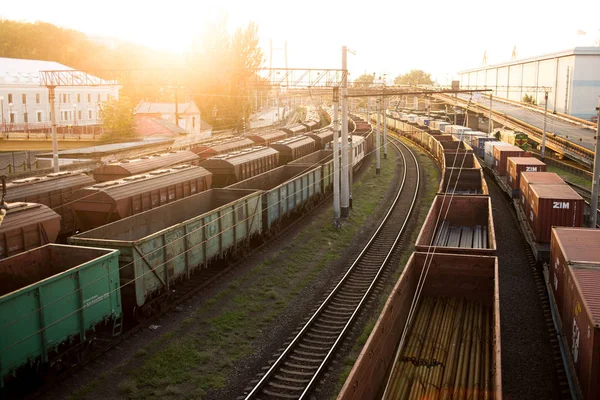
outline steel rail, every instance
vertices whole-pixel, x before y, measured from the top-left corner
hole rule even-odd
[[[256,397],[278,369],[291,353],[296,346],[304,337],[314,323],[347,281],[377,238],[388,221],[390,216],[395,209],[405,186],[407,174],[407,165],[406,158],[396,143],[391,141],[401,154],[405,166],[402,183],[392,204],[375,232],[342,278],[299,332],[245,397],[248,400]],[[351,325],[367,300],[377,282],[403,233],[411,216],[416,203],[420,182],[420,174],[418,161],[413,152],[403,143],[399,140],[390,136],[408,150],[416,166],[416,184],[410,207],[402,225],[397,234],[384,259],[379,266],[377,272],[354,310],[324,357],[303,390],[297,399],[305,399],[315,384],[317,379],[322,372],[349,329]]]

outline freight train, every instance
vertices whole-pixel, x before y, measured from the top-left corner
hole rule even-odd
[[[498,268],[491,206],[483,174],[486,169],[512,199],[519,216],[521,227],[540,262],[548,260],[547,248],[550,242],[550,291],[557,300],[562,329],[557,329],[570,352],[579,385],[585,399],[598,398],[600,388],[594,374],[600,365],[598,318],[593,314],[600,277],[591,266],[600,264],[600,258],[582,248],[600,242],[597,231],[571,227],[580,226],[583,215],[583,200],[556,174],[545,172],[545,164],[519,148],[484,135],[455,134],[452,141],[432,127],[440,126],[430,121],[427,129],[389,116],[386,122],[391,129],[421,145],[436,159],[442,170],[440,192],[434,201],[416,242],[415,249],[338,398],[345,399],[438,397],[443,398],[466,397],[501,398],[501,344],[499,311]],[[415,296],[424,275],[423,295]],[[581,329],[587,329],[587,336],[582,340]],[[405,326],[408,334],[401,338]]]
[[[92,184],[86,188],[65,190],[72,199],[83,199],[81,205],[69,210],[85,216],[94,208],[94,218],[89,218],[90,226],[105,222],[110,223],[70,236],[67,245],[51,244],[33,248],[21,245],[19,251],[28,250],[0,260],[0,386],[13,377],[33,371],[44,371],[56,365],[69,365],[75,362],[100,334],[109,337],[121,334],[125,322],[145,317],[162,309],[179,287],[184,287],[193,274],[210,264],[242,254],[256,241],[274,235],[289,216],[303,212],[331,190],[333,178],[333,150],[318,150],[284,165],[264,172],[250,166],[246,168],[255,172],[222,188],[209,188],[215,175],[198,166],[173,167],[161,170],[156,176],[187,176],[173,191],[153,191],[164,185],[154,185],[161,179],[149,172],[144,175],[133,175],[119,180]],[[347,151],[355,151],[354,168],[358,168],[366,155],[372,151],[372,128],[357,117],[353,117],[358,123]],[[44,228],[46,239],[27,242],[42,244],[51,242],[59,228],[57,215],[51,214]],[[7,218],[0,228],[11,227],[11,220]],[[38,205],[39,210],[48,213],[50,206]],[[173,197],[173,201],[161,200],[163,196]]]
[[[469,145],[454,139],[451,135],[433,134],[418,128],[417,118],[413,125],[391,117],[386,120],[390,129],[420,145],[435,159],[442,172],[442,178],[435,198],[416,241],[415,251],[409,259],[374,328],[337,399],[358,399],[453,398],[457,397],[472,398],[475,392],[479,397],[500,398],[502,394],[500,317],[498,275],[498,265],[491,202],[481,166]]]

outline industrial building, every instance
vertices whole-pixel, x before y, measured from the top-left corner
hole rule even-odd
[[[596,109],[600,92],[600,47],[578,47],[568,50],[494,65],[484,66],[459,72],[461,88],[466,89],[483,88],[492,89],[495,96],[521,101],[526,94],[532,96],[538,105],[544,105],[545,91],[548,91],[548,111],[553,112],[558,112],[589,120],[597,114]]]
[[[50,128],[51,122],[49,96],[48,88],[40,85],[40,71],[47,70],[71,70],[73,69],[57,62],[8,58],[0,58],[0,119],[3,132],[33,130]],[[118,86],[114,85],[104,86],[57,87],[55,91],[56,123],[60,126],[95,125],[100,123],[99,116],[99,108],[101,104],[111,98],[118,98]]]

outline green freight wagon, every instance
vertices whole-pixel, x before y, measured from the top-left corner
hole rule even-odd
[[[311,167],[320,166],[322,173],[321,187],[323,192],[324,193],[332,189],[333,185],[333,150],[319,150],[308,155],[293,161],[287,164],[297,166],[301,165],[307,168]]]
[[[119,252],[111,249],[87,248],[63,245],[50,244],[0,260],[0,366],[0,387],[8,377],[17,373],[19,369],[29,367],[44,367],[51,363],[59,356],[61,360],[65,360],[65,352],[75,350],[93,336],[90,332],[104,326],[114,335],[120,333],[122,317],[121,295],[119,290],[118,259]]]
[[[245,247],[253,235],[262,233],[260,192],[248,190],[212,189],[103,226],[69,238],[69,242],[76,245],[120,249],[120,274],[123,300],[128,310],[130,305],[143,315],[152,311],[153,306],[160,306],[175,280],[189,278],[191,272],[214,259],[220,258]]]
[[[263,191],[262,197],[262,222],[264,229],[269,229],[281,222],[284,217],[300,210],[322,195],[323,191],[321,186],[322,170],[319,166],[308,168],[303,165],[285,165],[230,186],[229,189],[251,189]]]

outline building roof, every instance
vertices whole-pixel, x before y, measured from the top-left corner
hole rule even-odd
[[[0,57],[0,84],[19,85],[40,85],[40,71],[49,70],[74,70],[74,69],[54,61],[33,60],[12,58],[4,58]]]
[[[574,55],[587,55],[600,56],[600,47],[577,47],[561,51],[516,60],[512,60],[507,62],[490,65],[480,66],[478,67],[460,71],[457,73],[461,74],[489,69],[521,64],[529,62],[539,61]]]
[[[175,103],[162,103],[141,101],[135,108],[134,111],[135,114],[175,114]],[[182,114],[189,111],[194,112],[194,111],[199,112],[194,102],[187,102],[185,103],[178,103],[178,113]]]
[[[170,135],[185,134],[186,130],[169,121],[160,118],[150,117],[142,115],[138,115],[135,119],[135,132],[139,135],[145,137],[162,134]]]

